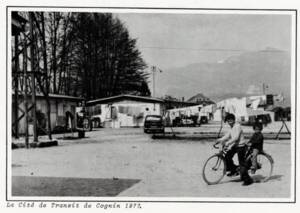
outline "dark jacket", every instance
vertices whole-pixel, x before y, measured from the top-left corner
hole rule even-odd
[[[260,151],[264,150],[263,149],[263,142],[264,138],[262,133],[261,132],[259,133],[254,133],[251,138],[249,142],[251,144],[251,148],[258,149]]]

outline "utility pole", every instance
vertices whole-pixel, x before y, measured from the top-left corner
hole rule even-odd
[[[31,68],[31,72],[32,94],[32,103],[33,107],[32,111],[33,117],[33,130],[34,142],[38,142],[37,130],[37,126],[36,107],[36,97],[35,78],[35,74],[34,65],[35,67],[34,58],[35,58],[34,53],[34,43],[33,24],[33,14],[31,11],[29,16],[30,26],[30,38],[31,42],[30,49],[30,56]]]
[[[264,83],[262,84],[263,94],[264,96],[266,93],[267,88],[268,90],[268,85]]]
[[[153,92],[152,96],[155,97],[155,79],[156,67],[155,66],[151,66],[151,70],[153,75]]]
[[[153,92],[152,96],[155,97],[155,85],[156,87],[155,82],[155,76],[157,71],[161,72],[159,73],[163,72],[163,71],[155,66],[151,66],[151,69],[153,77],[153,91],[151,92]]]

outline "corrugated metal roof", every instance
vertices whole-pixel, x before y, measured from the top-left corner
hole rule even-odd
[[[72,96],[58,94],[54,94],[50,93],[49,96],[50,98],[55,99],[67,99],[72,100],[83,101],[84,99],[84,98]],[[44,98],[44,95],[41,93],[36,93],[36,98]],[[24,94],[20,94],[18,95],[22,97],[23,95]],[[14,91],[12,91],[12,95],[14,96]],[[31,94],[28,94],[28,97],[31,97]]]
[[[87,105],[91,105],[99,103],[108,103],[121,100],[128,99],[126,100],[131,100],[143,102],[154,103],[163,103],[164,101],[162,99],[150,97],[141,96],[129,95],[123,94],[125,95],[121,95],[104,98],[93,100],[87,102]]]
[[[77,100],[81,101],[85,99],[84,98],[72,96],[65,95],[55,94],[49,94],[50,99],[51,98],[64,99],[70,99]],[[43,95],[39,94],[37,94],[37,96],[42,96],[43,98]]]

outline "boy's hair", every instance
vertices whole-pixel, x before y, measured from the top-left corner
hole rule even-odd
[[[229,120],[234,120],[235,122],[235,115],[233,114],[227,114],[225,117],[225,122],[227,122]]]
[[[254,129],[258,128],[260,131],[263,129],[263,126],[261,122],[255,122],[253,126],[253,130]]]

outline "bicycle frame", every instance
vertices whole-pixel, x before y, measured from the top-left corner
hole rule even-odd
[[[212,168],[212,170],[217,171],[221,163],[223,156],[219,156],[221,157],[219,158],[218,159],[215,166]]]

